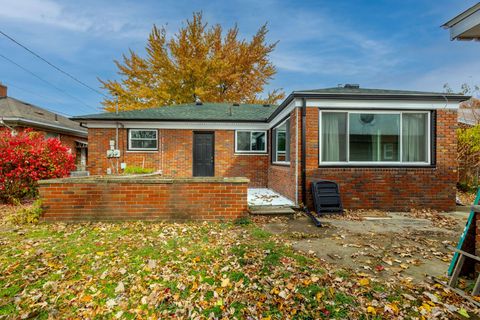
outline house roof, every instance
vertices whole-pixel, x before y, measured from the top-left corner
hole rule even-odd
[[[68,118],[47,110],[11,97],[0,97],[0,118],[7,123],[15,123],[30,127],[38,127],[56,132],[65,132],[76,136],[87,137],[87,129],[80,126],[78,122],[73,121]]]
[[[140,110],[125,111],[117,113],[111,112],[85,115],[73,117],[72,120],[81,121],[93,120],[94,121],[110,121],[114,120],[131,121],[209,121],[236,122],[269,122],[295,98],[331,99],[348,100],[400,100],[423,101],[459,102],[471,98],[462,94],[452,94],[432,92],[380,89],[373,89],[361,88],[357,85],[344,85],[346,86],[321,89],[294,91],[278,106],[274,105],[248,104],[233,105],[230,103],[204,103],[198,106],[194,103],[160,107]]]
[[[277,115],[290,104],[293,99],[298,98],[321,99],[354,100],[384,100],[407,101],[458,102],[467,100],[471,97],[461,94],[457,94],[421,91],[398,90],[386,89],[362,88],[358,85],[354,84],[346,84],[342,86],[328,88],[293,91],[280,105],[270,117],[269,120],[273,119]]]
[[[444,93],[433,92],[419,91],[398,90],[386,89],[361,88],[357,85],[353,85],[348,85],[336,87],[318,89],[304,90],[294,91],[294,93],[301,94],[322,94],[329,95],[327,94],[358,95],[373,95],[377,96],[390,95],[423,96],[440,95],[444,95]]]
[[[450,30],[450,36],[451,40],[480,40],[480,2],[479,2],[453,18],[441,26]]]
[[[152,121],[211,121],[234,122],[266,122],[269,117],[276,109],[278,105],[246,104],[234,105],[230,103],[205,103],[198,105],[194,103],[183,104],[138,110],[124,111],[118,113],[110,112],[72,117],[72,119],[77,121],[86,120],[120,120],[127,121],[131,120]]]

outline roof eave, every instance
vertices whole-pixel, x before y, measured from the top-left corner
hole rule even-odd
[[[74,117],[70,119],[77,121],[107,121],[130,122],[134,121],[157,122],[163,122],[161,121],[168,122],[218,122],[239,123],[267,123],[268,119],[267,118],[260,120],[233,119],[170,119],[148,118],[131,118],[127,119],[111,117],[112,118],[110,118],[81,117]]]
[[[451,27],[463,20],[467,18],[474,13],[479,10],[480,10],[480,2],[479,2],[456,16],[445,23],[440,27],[442,27],[446,29]]]
[[[78,136],[86,138],[89,136],[87,130],[78,130],[60,125],[57,125],[44,122],[27,119],[19,117],[2,117],[2,120],[6,122],[12,122],[18,124],[22,124],[28,126],[32,126],[47,129],[54,130],[58,132],[68,133],[74,136]]]
[[[369,94],[347,93],[322,93],[304,92],[294,91],[287,97],[271,115],[268,119],[267,123],[277,116],[284,108],[290,104],[293,99],[298,98],[325,99],[336,99],[359,100],[383,100],[418,101],[435,101],[458,102],[466,101],[471,98],[471,96],[447,94],[443,95],[407,94],[386,94],[382,95],[378,94]]]
[[[444,100],[459,102],[466,101],[472,97],[459,94],[373,94],[351,93],[325,93],[303,92],[293,92],[293,97],[304,98],[333,99],[365,100],[395,100],[418,101],[446,101]]]

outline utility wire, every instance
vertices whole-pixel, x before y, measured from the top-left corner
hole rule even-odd
[[[70,94],[64,90],[60,88],[31,71],[12,60],[8,58],[2,54],[0,54],[1,59],[2,58],[28,73],[45,83],[68,96],[73,99],[77,101],[86,107],[93,109],[98,112],[97,108],[96,108],[85,103],[85,102],[78,98]]]
[[[30,49],[13,38],[2,31],[0,29],[0,34],[1,34],[10,40],[30,53],[36,57],[49,65],[58,71],[72,79],[83,86],[87,88],[108,99],[109,97],[104,94],[98,90],[90,86],[69,73],[58,67]]]

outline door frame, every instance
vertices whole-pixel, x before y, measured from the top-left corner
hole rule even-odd
[[[213,160],[212,165],[213,169],[212,173],[213,173],[212,177],[215,177],[215,131],[207,130],[194,130],[192,135],[192,176],[196,178],[195,171],[195,134],[211,134],[212,136],[212,154]]]

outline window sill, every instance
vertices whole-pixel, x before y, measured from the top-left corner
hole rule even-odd
[[[248,155],[255,156],[266,156],[269,154],[265,152],[257,152],[259,153],[251,152],[235,152],[234,155],[237,156],[243,156],[245,155],[250,156]]]
[[[402,168],[407,169],[432,168],[436,168],[436,164],[430,164],[426,163],[416,164],[397,163],[393,164],[371,164],[373,163],[361,164],[356,163],[354,164],[319,164],[318,168],[360,168],[383,169],[395,169]]]
[[[160,151],[156,150],[128,150],[124,152],[128,153],[157,153]]]
[[[289,162],[272,162],[272,165],[282,166],[286,167],[290,167],[291,163]]]

